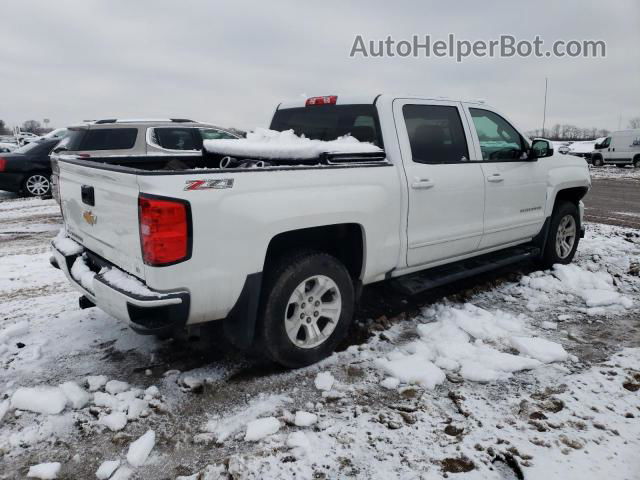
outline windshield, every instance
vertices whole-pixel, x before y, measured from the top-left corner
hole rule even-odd
[[[274,115],[270,129],[280,131],[293,130],[299,136],[303,135],[307,138],[321,140],[334,140],[342,136],[349,134],[361,141],[372,143],[382,148],[382,143],[376,107],[370,103],[362,105],[317,105],[305,107],[278,110]]]
[[[66,136],[64,137],[56,147],[56,149],[61,149],[69,151],[78,151],[82,139],[87,130],[80,128],[73,129],[69,129]]]

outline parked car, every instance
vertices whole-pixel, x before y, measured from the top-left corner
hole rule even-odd
[[[0,157],[0,190],[4,190],[18,193],[28,196],[47,196],[51,194],[51,185],[50,181],[51,169],[49,154],[58,143],[58,139],[42,140],[30,143],[19,148],[10,153],[3,153]]]
[[[30,143],[39,139],[39,136],[33,133],[29,132],[19,131],[20,132],[16,132],[15,137],[17,141],[17,143],[21,146]]]
[[[573,142],[557,142],[555,143],[559,145],[558,146],[557,148],[559,153],[564,154],[570,153],[570,147]]]
[[[619,167],[624,167],[628,165],[632,165],[636,168],[640,168],[640,129],[631,129],[614,132],[603,141],[595,145],[595,149],[591,154],[591,162],[594,166],[599,167],[608,164],[614,164]]]
[[[582,234],[583,202],[591,183],[587,163],[572,156],[554,154],[551,142],[540,138],[531,142],[502,114],[482,103],[378,95],[367,97],[318,97],[281,103],[276,110],[269,131],[253,133],[245,140],[205,142],[204,168],[159,170],[155,164],[129,157],[111,158],[108,162],[63,158],[58,159],[61,204],[66,230],[52,242],[53,262],[81,294],[81,307],[97,306],[142,333],[162,333],[219,320],[226,337],[240,348],[257,348],[272,360],[289,368],[311,364],[329,355],[347,334],[362,285],[388,280],[408,294],[529,258],[545,266],[571,263]]]
[[[117,159],[127,156],[132,158],[145,159],[149,162],[156,158],[158,166],[165,166],[168,157],[185,161],[190,157],[200,159],[203,139],[236,139],[241,135],[220,127],[185,119],[139,120],[113,119],[103,119],[69,127],[66,136],[56,148],[52,156],[52,161],[55,162],[59,156],[93,159],[99,158],[105,163],[110,158]],[[56,193],[57,177],[55,171],[52,179],[54,196],[58,197]]]

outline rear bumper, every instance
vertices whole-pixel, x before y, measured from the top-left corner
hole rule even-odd
[[[21,191],[23,182],[24,182],[25,174],[21,173],[4,172],[0,174],[0,190],[8,191],[17,193]]]
[[[188,319],[190,308],[190,295],[188,291],[157,292],[144,287],[147,293],[143,294],[127,291],[105,279],[104,274],[111,269],[120,270],[113,265],[87,251],[82,252],[72,255],[64,255],[52,241],[51,248],[53,256],[52,264],[64,272],[68,280],[77,290],[94,304],[112,316],[127,323],[135,331],[142,334],[158,334],[172,331],[184,327]],[[91,289],[77,281],[70,272],[74,263],[81,256],[89,268],[96,273],[91,284]]]

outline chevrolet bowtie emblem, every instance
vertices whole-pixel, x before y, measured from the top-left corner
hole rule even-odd
[[[88,210],[83,212],[83,217],[86,222],[90,225],[92,226],[96,224],[97,222],[97,216],[93,214],[90,210]]]

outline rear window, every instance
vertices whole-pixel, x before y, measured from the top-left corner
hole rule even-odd
[[[79,148],[75,149],[67,148],[70,150],[88,151],[95,150],[118,150],[129,149],[134,146],[137,136],[138,129],[134,128],[119,128],[113,129],[103,128],[87,130],[79,144]]]
[[[382,142],[377,112],[375,105],[315,105],[306,107],[277,110],[272,120],[271,130],[284,131],[292,129],[297,135],[319,140],[334,140],[339,137],[349,134],[361,141],[372,143],[382,148]]]

